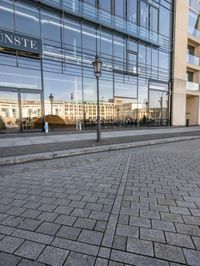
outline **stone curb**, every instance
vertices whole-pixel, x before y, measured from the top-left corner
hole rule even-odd
[[[31,154],[15,156],[12,156],[0,158],[0,166],[10,165],[17,164],[32,162],[36,161],[45,160],[55,159],[74,156],[83,155],[100,152],[112,151],[122,149],[141,147],[146,146],[159,144],[163,144],[181,141],[185,141],[189,140],[200,139],[200,136],[187,136],[183,137],[178,137],[161,139],[144,141],[136,142],[124,143],[99,146],[92,147],[82,148],[67,150],[48,152]]]

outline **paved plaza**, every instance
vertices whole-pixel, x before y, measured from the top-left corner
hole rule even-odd
[[[61,265],[82,266],[99,265],[119,266],[126,265],[157,266],[200,265],[200,140],[193,140],[183,142],[114,151],[74,157],[1,167],[0,178],[0,266],[11,266],[16,265],[23,266]]]

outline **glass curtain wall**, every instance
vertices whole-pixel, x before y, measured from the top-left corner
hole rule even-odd
[[[1,63],[0,67],[1,77],[0,85],[18,86],[39,90],[43,90],[45,111],[46,116],[56,117],[52,121],[53,127],[72,128],[81,123],[88,127],[95,126],[97,113],[96,100],[96,81],[91,63],[97,53],[101,56],[103,63],[102,74],[100,80],[100,91],[101,121],[103,126],[107,127],[111,126],[144,125],[144,119],[161,119],[160,115],[149,116],[154,105],[152,101],[153,91],[150,95],[149,81],[153,81],[169,83],[170,77],[170,52],[172,5],[168,0],[156,1],[108,0],[60,1],[43,1],[49,4],[71,11],[71,17],[66,13],[47,8],[41,4],[31,5],[23,1],[2,0],[0,4],[0,28],[11,30],[41,38],[43,43],[43,89],[41,83],[41,66],[40,61],[32,58],[26,58],[18,54],[13,55],[1,53]],[[102,26],[97,23],[86,21],[79,17],[82,15],[99,16],[102,21],[118,24],[119,32],[113,31],[111,27]],[[144,41],[151,31],[159,35],[160,45]],[[134,31],[137,26],[143,34],[143,38],[135,38],[131,34],[127,35],[127,28]],[[162,94],[163,88],[156,90],[157,95]],[[166,102],[163,94],[162,110]],[[28,33],[27,28],[33,29]],[[157,101],[157,108],[161,108]],[[48,97],[53,95],[53,100]],[[165,111],[166,117],[169,112]],[[163,112],[162,118],[165,116]]]

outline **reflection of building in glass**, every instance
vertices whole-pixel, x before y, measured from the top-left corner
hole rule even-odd
[[[80,121],[85,124],[96,123],[97,110],[96,105],[96,82],[91,63],[96,55],[100,55],[103,63],[102,74],[100,81],[100,111],[102,123],[115,123],[115,121],[141,121],[145,115],[147,119],[160,119],[160,125],[166,124],[169,119],[169,97],[165,95],[168,90],[171,79],[171,73],[170,68],[171,58],[173,3],[175,1],[167,0],[136,1],[130,0],[119,1],[115,0],[60,0],[28,1],[0,0],[0,28],[42,40],[42,54],[35,54],[7,47],[0,47],[0,93],[5,95],[4,99],[13,99],[11,94],[15,94],[17,105],[17,111],[13,115],[9,106],[9,114],[2,110],[2,118],[17,116],[21,130],[31,128],[35,117],[57,116],[63,119],[66,125],[75,125]],[[52,104],[52,114],[49,99],[51,93],[54,97]],[[163,97],[163,105],[159,104],[159,97]]]

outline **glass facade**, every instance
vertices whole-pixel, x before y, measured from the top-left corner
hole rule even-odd
[[[172,37],[171,22],[173,14],[172,0],[79,0],[44,0],[39,3],[16,0],[0,0],[0,28],[42,39],[42,54],[38,55],[0,47],[0,130],[15,130],[19,127],[22,131],[39,129],[44,118],[55,128],[76,128],[79,122],[86,128],[96,125],[97,110],[96,101],[96,79],[93,72],[92,63],[96,54],[100,56],[103,62],[102,74],[100,80],[100,112],[102,128],[125,126],[165,125],[169,122],[168,85],[171,79],[170,70]],[[49,94],[53,94],[53,101],[49,99]]]

